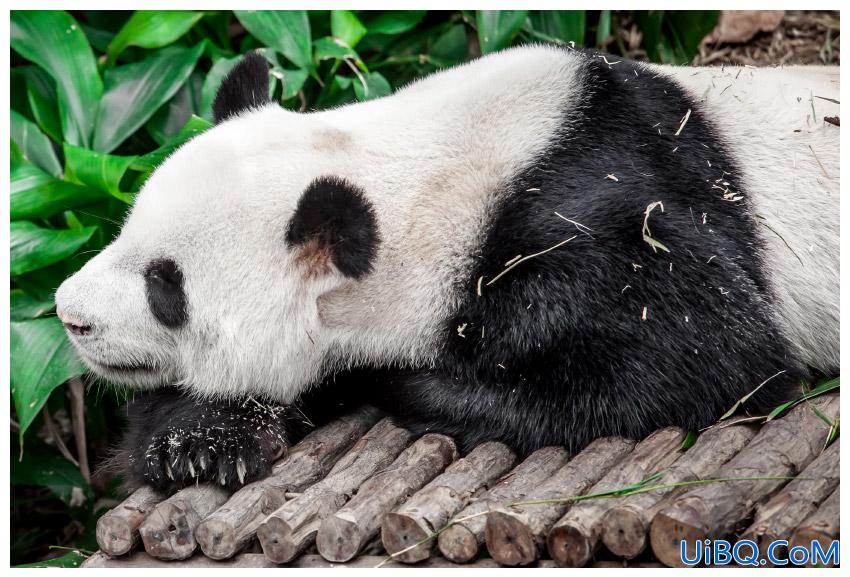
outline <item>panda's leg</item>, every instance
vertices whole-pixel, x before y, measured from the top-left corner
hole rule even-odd
[[[369,401],[388,413],[399,425],[407,428],[417,435],[433,432],[449,435],[455,440],[461,453],[465,453],[485,441],[495,440],[504,442],[523,455],[546,443],[563,443],[562,435],[557,433],[564,427],[559,415],[536,406],[533,398],[517,394],[516,389],[498,387],[484,382],[459,382],[437,371],[395,373],[380,380]]]
[[[118,453],[126,460],[126,488],[132,489],[148,484],[168,491],[201,481],[207,481],[233,488],[263,477],[269,473],[274,462],[290,446],[299,440],[310,430],[352,410],[364,402],[363,392],[375,377],[370,371],[358,371],[333,376],[311,388],[293,405],[285,405],[257,397],[218,401],[199,399],[189,396],[175,388],[165,388],[138,396],[126,408],[128,425]]]
[[[233,488],[267,475],[275,459],[307,429],[306,420],[298,409],[254,397],[229,401],[209,401],[188,396],[173,388],[166,388],[139,396],[126,406],[128,425],[121,447],[128,461],[127,488],[133,488],[146,484],[168,491],[201,481],[206,481]]]

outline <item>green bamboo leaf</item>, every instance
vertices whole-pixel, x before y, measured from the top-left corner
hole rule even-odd
[[[42,228],[30,221],[15,221],[10,224],[10,274],[14,276],[36,270],[58,262],[70,256],[85,244],[95,231],[97,227],[89,227],[79,230],[58,230]]]
[[[22,69],[27,80],[27,97],[34,117],[40,128],[57,143],[63,142],[62,130],[58,107],[58,97],[55,82],[45,71],[36,66],[27,66]]]
[[[241,60],[242,56],[237,56],[230,58],[219,58],[215,60],[204,81],[201,91],[201,99],[199,115],[209,121],[213,121],[212,106],[216,94],[224,78],[237,63]]]
[[[373,19],[366,22],[366,27],[369,33],[394,35],[403,33],[415,28],[424,17],[427,12],[426,10],[411,10],[407,11],[382,11]]]
[[[105,198],[104,194],[94,189],[55,178],[24,159],[12,160],[10,179],[10,220],[15,220],[48,217],[73,207],[91,203]]]
[[[121,191],[120,184],[128,168],[137,160],[137,156],[121,156],[104,154],[71,145],[65,143],[64,150],[66,161],[66,178],[70,181],[86,185],[97,190],[105,192],[124,202],[129,203],[134,199],[135,195],[131,193]]]
[[[84,372],[84,367],[67,338],[62,324],[57,317],[53,316],[40,319],[11,323],[10,354],[10,372],[11,390],[20,427],[21,438],[46,401],[51,392],[70,378],[78,376]]]
[[[323,37],[313,42],[314,50],[314,58],[318,61],[334,59],[337,60],[342,60],[346,58],[350,58],[356,62],[362,62],[357,52],[340,39],[331,37]]]
[[[528,15],[528,11],[518,10],[481,10],[476,12],[476,24],[482,53],[489,53],[509,46],[516,35],[522,27]]]
[[[312,65],[311,50],[311,32],[307,12],[302,10],[292,11],[242,11],[238,10],[233,12],[249,33],[266,46],[280,52],[299,68],[309,69]]]
[[[62,168],[57,157],[49,138],[33,123],[14,110],[10,110],[10,128],[12,140],[18,145],[20,151],[26,159],[50,174],[58,176],[62,174]]]
[[[764,421],[770,421],[784,413],[784,412],[800,403],[831,391],[840,388],[840,378],[836,377],[825,382],[819,385],[813,389],[805,393],[799,398],[786,402],[778,406],[771,411]]]
[[[580,10],[544,10],[531,12],[529,16],[533,29],[555,39],[565,42],[572,41],[579,45],[583,45],[585,40],[586,11]]]
[[[15,454],[10,455],[13,465],[10,469],[10,480],[12,484],[21,485],[42,486],[46,487],[69,506],[78,507],[92,504],[93,492],[77,467],[59,454],[56,450],[40,443],[27,443],[25,455],[19,462],[19,456]]]
[[[377,72],[369,72],[362,75],[362,83],[359,76],[358,81],[354,83],[354,89],[357,99],[363,101],[377,98],[391,94],[392,90],[391,86],[384,76]]]
[[[271,74],[282,82],[283,86],[283,92],[280,100],[286,100],[297,95],[308,78],[308,71],[303,69],[295,70],[281,69],[272,69]]]
[[[169,155],[183,144],[195,136],[212,127],[211,122],[196,116],[192,116],[183,128],[175,134],[163,145],[154,151],[138,158],[129,168],[142,172],[151,172],[157,168],[162,162]]]
[[[10,315],[11,321],[23,321],[37,318],[53,310],[55,303],[51,300],[45,300],[33,297],[20,289],[12,289],[10,292]]]
[[[23,564],[12,566],[15,568],[46,568],[51,567],[74,568],[80,567],[82,563],[86,560],[87,556],[81,552],[76,550],[68,552],[64,555],[38,562]]]
[[[95,121],[96,108],[94,104],[100,100],[103,89],[92,50],[85,35],[75,20],[65,11],[12,11],[10,27],[12,48],[24,57],[44,69],[56,81],[60,117],[65,140],[76,145],[89,146]]]
[[[657,62],[661,60],[659,51],[662,34],[662,26],[665,12],[662,10],[652,10],[648,11],[635,11],[635,20],[642,34],[642,45],[647,52],[647,55],[651,61]]]
[[[351,11],[345,10],[331,10],[331,32],[333,36],[342,40],[349,46],[353,47],[365,36],[367,29]]]
[[[606,38],[611,35],[611,10],[602,10],[600,12],[599,21],[597,26],[596,43],[597,47],[602,47]]]
[[[201,92],[204,79],[203,74],[195,69],[188,79],[172,98],[155,113],[145,125],[147,131],[159,145],[164,143],[185,124],[192,115],[200,113]]]
[[[101,152],[111,152],[140,127],[166,102],[174,95],[189,77],[204,49],[205,42],[201,42],[191,48],[173,46],[160,50],[142,61],[109,69],[104,76],[105,93],[100,103],[94,135],[94,149]]]
[[[700,44],[705,36],[713,30],[719,18],[719,11],[673,10],[665,13],[665,24],[675,41],[676,51],[676,59],[684,64],[688,64],[698,52]]]
[[[129,46],[138,46],[144,48],[158,48],[171,44],[189,31],[203,16],[203,12],[173,10],[140,10],[135,12],[120,30],[109,45],[107,52],[107,66],[112,66],[123,49]]]

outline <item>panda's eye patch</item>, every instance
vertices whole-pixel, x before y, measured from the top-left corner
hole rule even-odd
[[[185,294],[183,288],[183,275],[176,263],[170,259],[162,259],[150,262],[144,271],[147,301],[155,318],[164,325],[170,328],[178,328],[186,323],[188,317]]]

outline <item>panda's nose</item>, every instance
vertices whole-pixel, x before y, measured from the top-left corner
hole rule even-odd
[[[69,332],[77,336],[86,336],[92,334],[93,326],[89,323],[85,323],[75,318],[70,316],[62,310],[57,310],[57,315],[64,326]]]

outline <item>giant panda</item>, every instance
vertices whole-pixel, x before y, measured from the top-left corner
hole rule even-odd
[[[248,54],[224,80],[214,102],[215,126],[179,148],[159,166],[140,191],[117,239],[57,289],[57,312],[79,354],[95,375],[139,391],[128,410],[128,478],[168,489],[206,479],[232,488],[267,474],[271,462],[309,428],[361,403],[376,404],[413,432],[444,431],[465,451],[483,440],[499,439],[522,453],[553,443],[576,451],[599,435],[641,436],[669,424],[695,431],[711,424],[751,391],[743,409],[760,414],[798,392],[802,379],[839,370],[839,129],[822,119],[837,114],[838,68],[702,68],[655,66],[565,46],[535,45],[506,50],[430,75],[384,98],[303,114],[283,109],[268,98],[268,63],[259,53]]]

